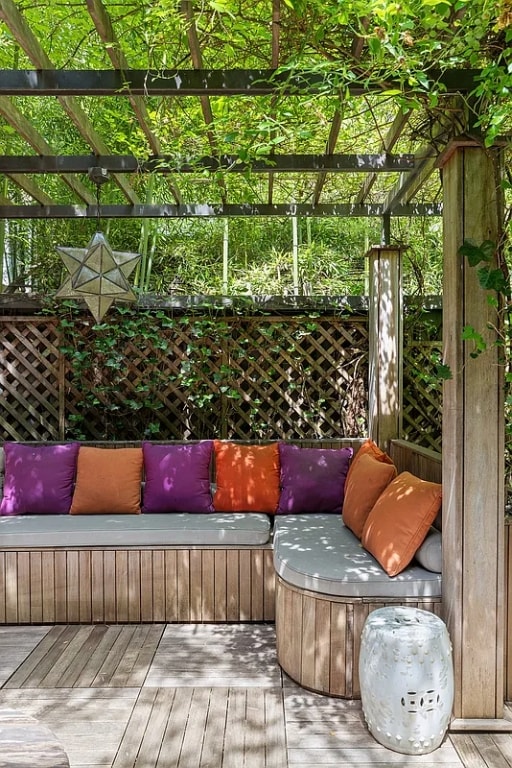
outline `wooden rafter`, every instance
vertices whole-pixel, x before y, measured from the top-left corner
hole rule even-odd
[[[86,0],[89,13],[93,21],[98,34],[104,43],[108,54],[114,68],[120,71],[130,69],[120,42],[115,33],[111,19],[102,1],[98,0]],[[141,129],[153,154],[161,155],[161,147],[159,139],[150,128],[146,104],[143,97],[130,94],[129,99]],[[181,204],[181,195],[175,183],[170,183],[169,188],[176,202]]]
[[[391,126],[386,135],[383,142],[383,151],[387,152],[391,152],[401,135],[409,119],[410,113],[400,110],[396,115]],[[375,172],[371,172],[364,180],[354,202],[360,204],[365,202],[371,189],[377,178]]]
[[[52,69],[53,65],[29,26],[12,0],[0,0],[0,17],[9,28],[20,46],[35,66],[41,70]],[[66,96],[55,94],[65,112],[72,121],[81,135],[86,139],[96,154],[108,154],[108,148],[94,128],[91,121],[78,102],[73,96]],[[116,174],[113,178],[130,202],[134,204],[138,202],[138,197],[127,179],[120,174]]]
[[[9,124],[16,129],[18,135],[22,137],[40,156],[53,154],[52,148],[48,143],[36,130],[32,124],[17,108],[9,98],[5,97],[0,97],[0,113]],[[81,200],[87,204],[91,204],[95,202],[95,197],[83,183],[73,175],[67,175],[68,171],[63,171],[61,177],[62,179]],[[18,169],[18,172],[31,172],[29,171],[22,171]],[[3,172],[8,172],[8,168]]]
[[[340,109],[336,109],[331,124],[326,149],[325,163],[327,164],[328,158],[333,156],[336,145],[341,127],[342,121]],[[325,170],[316,179],[313,197],[313,201],[315,205],[319,203],[321,193],[327,177],[327,170]]]
[[[132,205],[101,205],[101,212],[96,205],[86,207],[73,205],[14,205],[0,206],[0,219],[18,219],[43,218],[52,219],[97,218],[100,212],[103,218],[133,219],[146,218],[246,217],[260,216],[265,217],[330,217],[328,216],[365,218],[384,216],[384,208],[383,204],[357,205],[342,203],[338,204],[320,204],[316,206],[309,204],[184,204],[179,206],[171,204],[153,205],[142,204]],[[436,203],[425,203],[410,205],[399,205],[394,208],[393,215],[406,217],[417,216],[442,216],[442,206]]]
[[[181,0],[181,11],[186,22],[187,30],[187,37],[193,66],[195,70],[203,70],[202,55],[195,20],[193,4],[190,0]],[[219,150],[216,136],[213,128],[214,118],[209,95],[200,95],[200,101],[203,118],[207,127],[207,138],[212,152],[215,157],[219,154]],[[224,180],[221,176],[216,180],[221,190],[221,196],[224,203],[227,199],[227,192]]]
[[[43,206],[51,206],[55,204],[53,199],[45,192],[40,188],[38,184],[29,177],[24,174],[19,174],[13,173],[11,174],[6,174],[7,177],[23,190],[31,197]]]

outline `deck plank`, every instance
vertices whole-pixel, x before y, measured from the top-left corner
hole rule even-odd
[[[53,732],[68,754],[71,768],[266,768],[328,768],[335,765],[351,768],[506,768],[512,767],[512,734],[460,733],[449,735],[441,747],[428,755],[408,756],[387,750],[376,742],[366,728],[360,702],[332,698],[304,690],[280,672],[276,662],[274,626],[268,625],[100,625],[6,628],[0,629],[0,708],[15,708],[39,721]]]

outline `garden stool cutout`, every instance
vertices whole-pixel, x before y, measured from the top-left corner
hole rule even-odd
[[[449,724],[453,707],[454,685],[452,647],[446,626],[442,620],[430,612],[415,608],[398,606],[379,608],[369,615],[363,627],[359,665],[362,708],[370,732],[379,743],[388,748],[404,754],[427,754],[440,746]]]

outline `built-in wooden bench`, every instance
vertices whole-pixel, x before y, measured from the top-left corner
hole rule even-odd
[[[309,520],[305,517],[301,520],[284,522],[286,543],[292,552],[287,563],[286,551],[281,552],[279,530],[276,535],[275,554],[277,575],[276,592],[276,628],[278,660],[283,669],[299,684],[314,691],[340,697],[353,698],[360,696],[358,665],[361,633],[368,614],[375,609],[389,605],[408,605],[441,614],[441,577],[414,566],[391,580],[361,547],[349,530],[343,528],[341,520]],[[441,482],[441,457],[432,451],[400,441],[393,441],[389,451],[399,471],[408,470],[421,478]],[[349,569],[355,571],[354,578],[330,582],[326,574],[338,572],[335,564],[348,557]],[[318,568],[314,569],[307,562],[315,540],[324,536],[324,549],[319,554]],[[304,531],[301,544],[299,534],[301,527]],[[319,531],[310,530],[315,524]]]
[[[0,532],[0,624],[168,622],[243,622],[275,621],[275,583],[272,542],[253,545],[188,543],[172,544],[136,544],[132,535],[123,543],[123,537],[107,542],[106,533],[98,533],[97,543],[52,545],[50,537],[35,531],[30,541],[9,545]],[[305,447],[360,447],[361,438],[327,441],[292,441]],[[86,443],[90,445],[127,447],[140,443]],[[132,516],[125,516],[120,524],[127,527],[133,523]],[[78,527],[77,517],[69,522]]]

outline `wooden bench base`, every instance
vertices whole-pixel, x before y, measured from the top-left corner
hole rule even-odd
[[[441,614],[441,599],[409,600],[402,599],[380,600],[362,598],[348,599],[302,590],[292,586],[276,576],[276,628],[278,661],[283,670],[295,681],[303,687],[316,692],[344,698],[360,698],[358,666],[361,634],[365,620],[370,612],[386,605],[408,605]]]
[[[35,549],[0,552],[0,624],[186,622],[273,621],[275,602],[274,588],[275,580],[271,546],[266,547],[222,548],[183,548]]]

